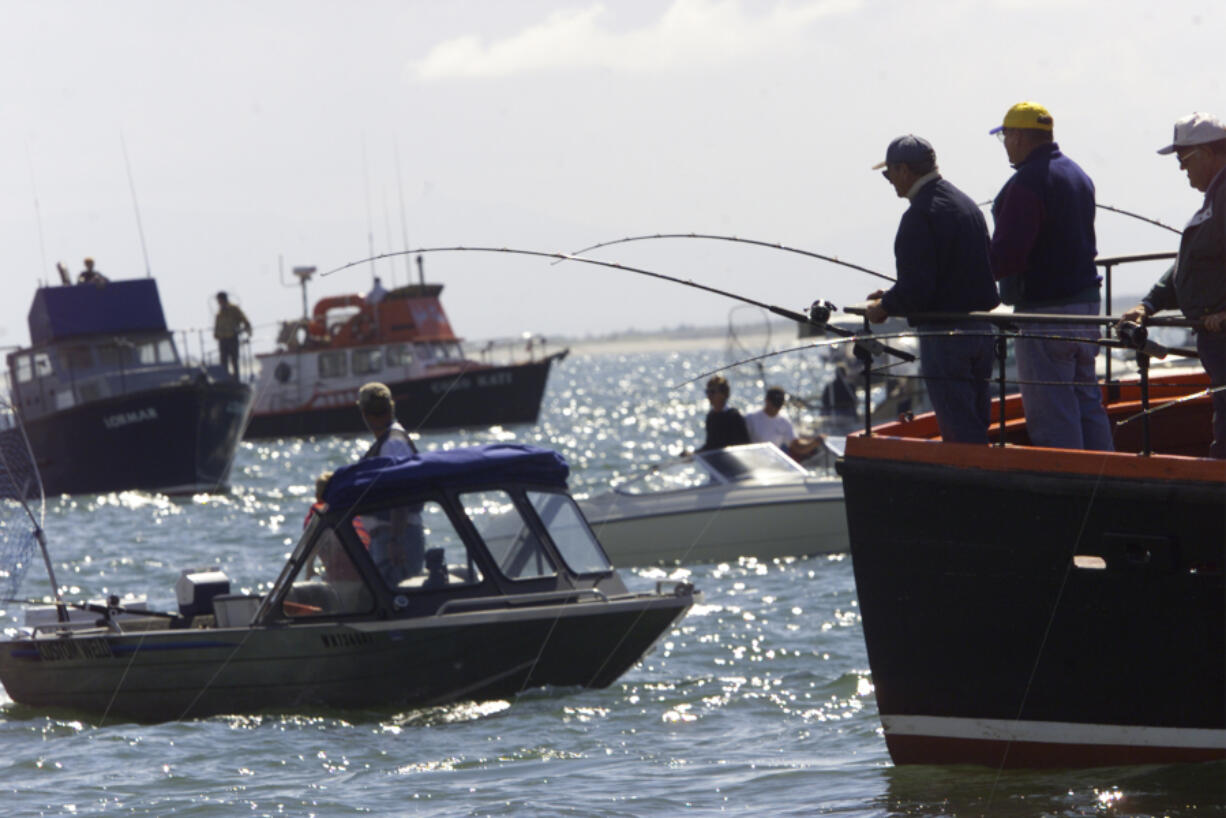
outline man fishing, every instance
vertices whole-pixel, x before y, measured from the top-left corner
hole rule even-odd
[[[940,176],[932,144],[914,134],[895,138],[887,148],[885,160],[874,166],[910,205],[901,218],[894,245],[898,282],[888,290],[870,293],[866,316],[871,322],[882,323],[889,315],[902,316],[923,312],[992,310],[999,302],[988,256],[988,234],[985,219],[973,200]],[[993,359],[992,325],[982,321],[926,322],[907,321],[919,331],[920,368],[944,441],[986,444],[990,413],[989,381]]]

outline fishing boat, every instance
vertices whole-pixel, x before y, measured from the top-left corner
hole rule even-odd
[[[876,700],[890,755],[897,764],[977,764],[995,767],[1056,767],[1199,761],[1226,758],[1226,461],[1207,458],[1211,432],[1207,377],[1199,370],[1173,368],[1151,378],[1143,360],[1138,375],[1103,385],[1103,397],[1115,430],[1115,453],[1050,449],[1030,445],[1018,396],[995,405],[991,447],[942,442],[932,414],[848,436],[841,464],[854,573]],[[1150,413],[1151,401],[1170,404]]]
[[[176,584],[178,611],[158,612],[112,599],[99,605],[37,609],[20,635],[0,643],[0,679],[14,702],[37,707],[66,707],[115,719],[158,721],[263,711],[298,711],[320,708],[420,707],[457,701],[507,698],[533,686],[606,687],[633,666],[694,603],[695,589],[686,583],[658,583],[654,592],[628,592],[567,491],[568,466],[558,453],[525,445],[497,444],[399,458],[372,458],[339,470],[329,483],[317,510],[267,595],[231,594],[227,575],[213,568],[185,571]]]
[[[304,318],[282,323],[275,350],[258,355],[260,366],[255,405],[244,436],[249,439],[364,432],[363,420],[354,409],[358,390],[366,381],[387,383],[395,398],[397,419],[410,431],[536,423],[550,367],[568,354],[565,349],[518,362],[499,364],[469,358],[459,337],[455,335],[440,301],[442,285],[422,282],[395,288],[378,296],[354,294],[332,296],[317,300],[308,318],[305,314],[306,286],[314,267],[299,267],[294,270],[303,288]]]
[[[0,418],[0,436],[16,441],[18,419],[24,426],[47,493],[89,493],[137,489],[177,494],[225,489],[250,404],[251,387],[229,377],[223,368],[185,362],[166,323],[155,279],[145,278],[100,283],[42,287],[36,291],[28,317],[31,345],[6,354],[11,404],[17,417]]]
[[[772,443],[755,443],[699,452],[651,469],[605,492],[581,501],[581,507],[613,562],[621,565],[682,564],[734,561],[743,556],[766,559],[848,551],[848,544],[842,485],[834,474],[823,475],[804,468]]]

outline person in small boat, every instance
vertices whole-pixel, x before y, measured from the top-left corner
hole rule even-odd
[[[821,438],[797,438],[792,422],[781,412],[787,396],[785,390],[778,386],[771,386],[766,390],[763,409],[745,415],[745,424],[752,442],[765,442],[777,445],[797,461],[801,461],[812,455],[821,444]]]
[[[404,579],[422,573],[425,547],[420,503],[414,503],[363,516],[362,522],[370,536],[370,555],[381,575],[392,587]],[[395,419],[395,404],[391,391],[384,383],[372,382],[362,386],[358,395],[358,406],[365,424],[375,439],[361,459],[380,457],[408,457],[418,453],[405,428]]]
[[[707,451],[751,442],[744,418],[738,410],[728,405],[730,394],[730,385],[723,376],[715,375],[706,383],[706,395],[711,407],[706,417],[705,423],[706,439],[698,451]]]
[[[850,374],[846,364],[841,363],[836,366],[834,378],[824,387],[821,396],[821,414],[830,416],[856,414],[857,410],[857,402],[855,389],[850,380]]]
[[[329,581],[347,581],[359,579],[357,571],[344,549],[334,530],[330,529],[321,533],[316,550],[316,555],[323,569],[322,576]],[[333,472],[325,471],[316,478],[315,485],[315,501],[308,511],[303,522],[304,530],[308,527],[312,519],[324,509],[323,495]],[[363,525],[360,517],[354,517],[353,522],[354,530],[363,545],[369,548],[370,538]],[[313,562],[307,566],[306,575],[308,579],[317,573]]]
[[[894,245],[898,281],[891,288],[870,293],[866,316],[872,323],[883,323],[887,317],[939,311],[977,311],[993,309],[999,302],[989,260],[987,223],[974,201],[940,175],[934,149],[928,141],[912,134],[895,138],[887,148],[885,160],[876,165],[899,197],[911,201],[900,222]],[[909,320],[919,333],[920,369],[944,441],[987,444],[990,406],[989,381],[993,359],[992,326],[986,322],[970,320],[947,322]]]
[[[95,263],[92,258],[88,257],[83,260],[84,268],[78,275],[77,281],[78,285],[87,285],[91,284],[99,287],[109,283],[109,279],[95,269]]]
[[[1002,124],[989,132],[1000,137],[1015,173],[1000,190],[991,208],[995,226],[991,242],[991,261],[1003,300],[1017,311],[1050,314],[1099,315],[1101,279],[1096,268],[1095,191],[1092,180],[1054,141],[1054,118],[1036,102],[1020,102],[1006,112]],[[1048,447],[1112,451],[1114,447],[1110,423],[1103,405],[1095,367],[1098,345],[1072,340],[1025,338],[1014,342],[1024,414],[1030,443]],[[1102,334],[1096,325],[1060,326],[1056,332],[1052,326],[1021,324],[1021,335],[1057,335],[1096,341]]]
[[[1226,123],[1215,117],[1201,113],[1193,113],[1175,122],[1173,143],[1158,150],[1159,155],[1174,154],[1190,185],[1205,194],[1201,208],[1191,218],[1183,231],[1177,258],[1141,302],[1123,314],[1123,321],[1141,322],[1159,310],[1179,308],[1187,319],[1201,321],[1202,329],[1197,331],[1197,352],[1213,386],[1226,385]],[[1209,454],[1215,458],[1226,458],[1226,390],[1213,393],[1213,440]]]
[[[221,291],[217,293],[219,309],[215,318],[214,337],[218,342],[221,365],[234,379],[239,379],[239,337],[242,332],[251,333],[252,328],[241,308],[230,302],[226,291]]]

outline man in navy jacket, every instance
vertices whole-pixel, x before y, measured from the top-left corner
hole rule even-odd
[[[992,207],[995,229],[991,244],[992,267],[1004,301],[1020,312],[1052,314],[1099,315],[1101,301],[1096,264],[1095,197],[1093,182],[1053,141],[1053,118],[1046,109],[1034,102],[1021,102],[1008,109],[1002,125],[990,131],[1000,136],[1015,172],[999,193]],[[1110,451],[1114,449],[1110,425],[1102,402],[1095,369],[1096,344],[1027,337],[1014,342],[1029,439],[1033,445]],[[1094,325],[1068,327],[1022,323],[1022,334],[1061,336],[1094,340],[1102,335]]]
[[[894,139],[887,148],[885,161],[876,166],[901,198],[911,201],[901,220],[895,240],[897,283],[887,291],[871,292],[866,317],[877,324],[890,315],[907,316],[925,312],[953,312],[991,310],[999,303],[988,256],[988,234],[984,217],[973,201],[939,174],[934,150],[926,140],[911,134]],[[936,322],[907,318],[919,330],[921,371],[944,441],[986,443],[990,408],[988,384],[992,365],[992,326],[982,321]]]

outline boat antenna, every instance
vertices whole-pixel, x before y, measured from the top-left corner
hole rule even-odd
[[[573,252],[569,256],[580,256],[590,251],[615,245],[647,240],[670,239],[699,239],[723,241],[753,245],[797,254],[850,268],[884,280],[894,282],[896,278],[871,269],[831,256],[772,242],[736,236],[690,232],[692,233],[662,233],[631,236],[594,244]]]
[[[362,134],[361,146],[363,174],[368,234],[368,248],[370,255],[370,262],[372,282],[376,276],[375,259],[376,261],[373,227],[373,221],[369,177],[369,170],[367,156],[365,134]]]
[[[576,256],[572,254],[503,247],[451,246],[445,247],[419,248],[389,253],[376,258],[413,253],[417,254],[420,269],[420,254],[446,252],[471,252],[496,253],[546,258],[604,267],[667,281],[725,297],[762,308],[774,314],[802,324],[817,326],[840,335],[855,335],[851,331],[827,323],[834,306],[828,302],[817,300],[803,313],[758,301],[742,295],[693,281],[641,268],[614,262]],[[915,360],[915,354],[885,346],[882,351],[908,361]],[[370,259],[360,259],[322,273],[326,276],[366,263]]]
[[[146,278],[152,278],[151,269],[138,201],[130,162],[126,144],[126,140],[121,132],[120,137],[127,175],[134,208],[139,238],[146,270]]]
[[[409,238],[407,228],[407,216],[405,207],[398,144],[398,139],[393,136],[393,147],[401,222],[402,238],[403,249],[409,248]],[[406,256],[404,260],[406,268],[406,284],[410,283],[412,278],[412,262],[410,257]],[[393,270],[393,285],[394,283],[394,268]]]
[[[45,496],[40,474],[19,413],[7,400],[0,398],[0,426],[6,427],[0,433],[0,499],[16,500],[32,526],[29,531],[17,523],[16,504],[0,503],[0,592],[6,598],[14,598],[29,566],[35,542],[40,548],[55,599],[58,621],[67,622],[69,618],[47,549],[43,524],[45,517]],[[37,497],[37,513],[29,501]]]
[[[33,195],[34,207],[38,232],[42,269],[46,270],[47,264],[44,236],[43,224],[41,216],[41,210],[35,178],[34,168],[29,148],[28,140],[25,145],[25,149],[31,184]]]

